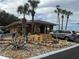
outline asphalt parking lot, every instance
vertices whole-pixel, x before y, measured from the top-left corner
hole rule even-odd
[[[52,55],[42,58],[40,59],[79,59],[79,46],[74,48],[73,48],[69,50],[62,52]]]

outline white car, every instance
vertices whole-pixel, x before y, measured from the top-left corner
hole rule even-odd
[[[51,35],[53,35],[53,37],[57,38],[61,38],[67,40],[74,40],[78,38],[78,36],[75,31],[63,30],[57,30],[53,32],[50,32]]]

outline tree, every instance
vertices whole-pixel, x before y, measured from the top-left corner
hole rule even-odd
[[[56,10],[53,12],[57,13],[58,19],[58,21],[59,25],[58,23],[59,27],[58,25],[60,31],[60,14],[61,12],[60,5],[56,5]]]
[[[62,10],[61,12],[62,16],[61,17],[62,19],[61,30],[63,30],[63,26],[64,16],[66,14],[66,10]]]
[[[26,22],[25,15],[28,14],[29,6],[29,4],[27,3],[23,6],[19,6],[17,12],[20,12],[18,13],[23,14],[22,25],[22,29],[24,34],[27,32],[24,32],[24,29],[26,29]]]
[[[22,28],[23,36],[22,38],[24,38],[23,42],[24,40],[26,43],[27,39],[26,32],[27,34],[26,28],[27,24],[26,26],[27,23],[25,22],[27,22],[25,18],[25,15],[28,14],[29,6],[29,4],[27,3],[23,6],[19,6],[17,10],[17,12],[20,12],[18,13],[23,14],[22,24]],[[20,45],[18,41],[18,44],[15,42],[19,39],[16,39],[19,37],[17,37],[20,32],[18,27],[18,29],[16,35],[14,37],[14,43],[16,43],[14,47],[17,47],[15,48],[21,47],[25,45],[25,43],[22,43]],[[22,40],[18,40],[20,41]]]
[[[6,12],[4,10],[0,12],[0,24],[1,26],[5,26],[9,25],[9,24],[19,20],[18,17],[15,16]]]
[[[66,11],[66,14],[67,18],[66,23],[65,30],[67,30],[67,28],[69,17],[70,16],[73,14],[71,11]]]
[[[31,13],[32,19],[32,34],[34,31],[34,17],[36,12],[35,11],[35,10],[37,7],[39,3],[39,0],[28,0],[28,1],[30,4],[32,8],[29,10],[30,15]]]

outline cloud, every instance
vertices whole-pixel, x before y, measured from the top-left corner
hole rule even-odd
[[[7,12],[13,14],[17,16],[18,15],[17,12],[17,8],[19,5],[23,5],[26,1],[27,2],[26,0],[0,0],[0,5],[1,9],[6,11]]]
[[[54,11],[56,7],[56,5],[59,5],[62,6],[60,7],[69,11],[72,11],[74,13],[72,14],[74,15],[70,16],[69,23],[75,23],[79,22],[79,7],[78,9],[79,4],[79,0],[40,0],[40,5],[39,3],[37,10],[36,8],[36,12],[35,19],[38,19],[48,21],[53,23],[57,23],[57,14],[54,13]],[[17,11],[17,7],[20,5],[22,5],[28,1],[26,0],[0,0],[0,5],[1,9],[6,10],[6,12],[8,12],[17,16],[20,18],[22,18],[22,15],[18,14]],[[31,19],[31,16],[26,16],[27,19]],[[66,21],[66,18],[65,19]]]
[[[55,9],[56,8],[50,7],[46,7],[42,8],[38,8],[36,11],[37,13],[41,13],[46,14],[53,13]]]

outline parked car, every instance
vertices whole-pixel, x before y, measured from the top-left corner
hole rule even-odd
[[[59,38],[67,40],[74,40],[78,38],[78,36],[75,31],[63,30],[57,30],[49,33],[55,38]]]

